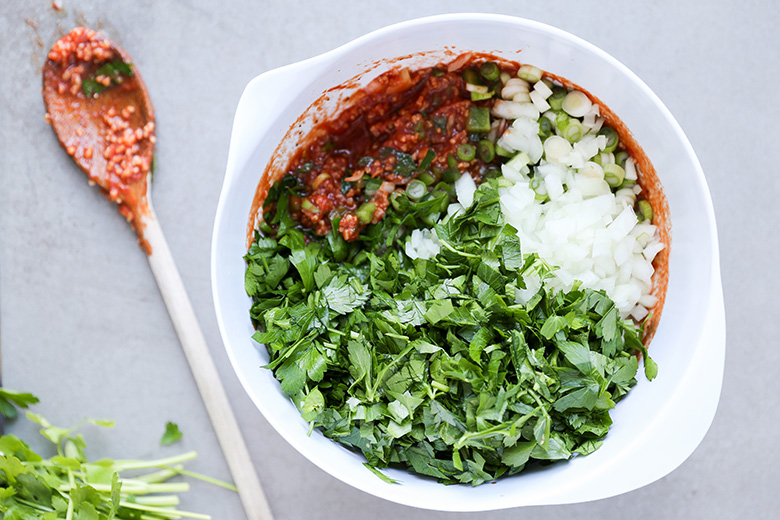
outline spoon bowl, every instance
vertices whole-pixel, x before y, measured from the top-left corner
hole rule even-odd
[[[144,221],[152,217],[148,193],[148,178],[151,174],[156,138],[154,134],[154,110],[146,86],[127,52],[100,33],[86,28],[76,28],[55,43],[43,68],[43,96],[47,112],[47,117],[63,147],[87,174],[90,184],[97,184],[108,198],[119,205],[119,209],[138,234],[140,244],[150,254],[149,246],[143,236]]]
[[[146,254],[231,472],[248,519],[270,520],[272,515],[244,440],[174,260],[152,207],[149,191],[154,156],[155,134],[154,111],[145,84],[128,54],[101,33],[78,26],[55,43],[43,68],[43,96],[47,111],[46,117],[66,151],[87,174],[90,184],[97,184],[109,200],[113,201],[137,233],[139,244]]]

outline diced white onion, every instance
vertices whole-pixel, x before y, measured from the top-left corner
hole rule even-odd
[[[476,186],[475,182],[469,173],[464,173],[456,180],[454,185],[458,201],[464,208],[470,207],[473,202],[474,194],[476,190]]]
[[[533,89],[534,91],[538,92],[541,97],[546,100],[550,96],[552,95],[552,91],[543,81],[539,81],[534,84]]]
[[[544,112],[550,109],[551,107],[544,96],[537,91],[533,90],[529,95],[531,101],[537,108],[540,112]]]

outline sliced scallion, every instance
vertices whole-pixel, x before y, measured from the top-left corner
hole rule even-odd
[[[619,141],[619,137],[617,131],[610,127],[603,127],[599,130],[598,135],[602,135],[606,137],[607,141],[607,145],[602,151],[605,153],[612,153],[616,148]]]
[[[436,178],[429,172],[422,172],[417,178],[421,181],[426,185],[429,186],[433,185],[436,181]]]
[[[565,139],[572,143],[579,141],[585,133],[584,126],[576,119],[572,118],[569,123],[567,127],[564,129],[562,134]]]
[[[645,199],[640,199],[637,203],[637,207],[639,211],[639,215],[646,221],[652,221],[653,217],[653,210],[651,205],[649,201]]]
[[[445,169],[442,173],[442,179],[445,183],[452,184],[460,177],[461,173],[457,167],[453,168],[452,167]]]
[[[472,101],[481,101],[493,97],[494,93],[493,91],[480,92],[478,91],[471,91],[470,96]]]
[[[419,180],[415,180],[410,182],[406,189],[407,196],[413,201],[417,201],[421,199],[426,195],[427,191],[427,186],[423,181]]]
[[[360,224],[366,225],[371,223],[376,207],[375,203],[369,202],[364,202],[356,211],[356,215]]]
[[[429,168],[432,162],[436,155],[435,151],[431,148],[429,148],[425,156],[418,167],[419,171],[425,170]]]
[[[550,105],[552,110],[557,111],[562,110],[562,106],[563,100],[566,96],[567,92],[566,88],[558,86],[554,86],[552,90],[552,94],[547,98],[547,101]]]
[[[542,79],[543,72],[539,68],[532,65],[524,64],[519,69],[517,73],[518,77],[527,81],[533,84]]]
[[[469,161],[473,160],[476,156],[476,148],[472,145],[468,143],[464,143],[459,145],[457,149],[457,155],[460,160],[465,161]]]
[[[574,117],[582,117],[589,112],[592,106],[592,103],[586,94],[580,91],[572,90],[566,96],[563,100],[561,107],[565,112]]]
[[[489,62],[484,62],[480,68],[480,73],[482,77],[489,81],[493,81],[499,78],[500,74],[499,68],[495,62]]]
[[[615,163],[623,167],[625,166],[625,163],[629,156],[627,152],[624,150],[620,150],[622,151],[618,151],[615,155]]]
[[[619,187],[622,183],[625,177],[625,173],[623,168],[620,165],[612,163],[614,164],[607,164],[603,166],[605,180],[611,188],[615,188]]]
[[[477,145],[477,149],[479,157],[483,162],[488,163],[494,160],[495,156],[495,148],[492,142],[488,139],[484,139],[479,141]]]
[[[511,158],[514,154],[510,151],[497,144],[495,146],[495,151],[496,155],[501,156],[499,157]]]
[[[301,207],[302,209],[311,213],[318,214],[319,212],[319,207],[314,204],[306,198],[304,198],[301,203]]]

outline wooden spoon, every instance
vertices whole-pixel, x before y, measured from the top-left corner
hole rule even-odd
[[[146,254],[221,446],[249,520],[272,519],[271,512],[234,414],[175,263],[153,209],[149,192],[155,145],[154,112],[146,87],[129,55],[101,33],[80,27],[74,29],[55,43],[43,68],[43,96],[49,121],[66,151],[87,174],[90,184],[97,184],[108,198],[116,203],[137,234],[139,243]]]

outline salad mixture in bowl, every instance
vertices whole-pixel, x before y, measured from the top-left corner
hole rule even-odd
[[[322,55],[261,74],[248,84],[236,110],[224,183],[215,218],[211,272],[216,316],[232,367],[255,405],[280,436],[314,465],[351,486],[387,500],[428,509],[465,512],[596,500],[631,491],[657,480],[678,467],[700,444],[715,414],[723,372],[725,335],[714,213],[702,169],[684,133],[658,97],[630,70],[600,49],[559,29],[519,17],[468,13],[416,19],[377,30]]]
[[[484,54],[466,53],[432,67],[390,69],[350,96],[346,105],[331,118],[319,122],[299,142],[283,170],[264,174],[277,181],[258,190],[245,278],[256,341],[267,348],[270,368],[311,429],[365,456],[367,466],[383,479],[382,468],[397,467],[447,483],[481,484],[531,468],[592,453],[602,445],[612,423],[610,412],[634,385],[643,359],[644,376],[653,380],[657,369],[645,348],[658,321],[665,293],[669,234],[666,202],[649,160],[614,114],[587,92],[532,65],[515,63]]]

